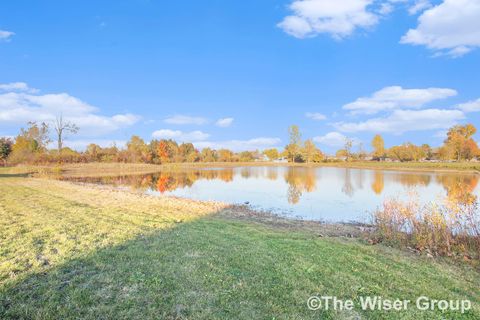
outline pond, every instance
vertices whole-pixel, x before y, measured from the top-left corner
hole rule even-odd
[[[259,167],[243,167],[186,169],[167,171],[149,175],[93,178],[73,178],[68,180],[100,184],[106,184],[122,187],[129,187],[155,196],[173,196],[204,200],[214,200],[237,204],[247,204],[256,209],[266,210],[289,217],[332,222],[369,222],[372,212],[379,208],[386,199],[410,197],[413,192],[421,203],[444,201],[446,197],[455,198],[474,197],[480,195],[478,184],[480,176],[475,174],[389,171],[325,167],[258,166]]]

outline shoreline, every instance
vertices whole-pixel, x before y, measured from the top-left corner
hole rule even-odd
[[[480,174],[480,163],[437,163],[415,162],[404,163],[388,162],[345,162],[299,163],[252,162],[222,162],[200,163],[182,163],[160,164],[128,163],[99,163],[69,164],[57,165],[53,164],[45,165],[25,166],[21,165],[17,166],[0,168],[0,173],[21,174],[56,175],[62,175],[71,177],[80,176],[86,177],[105,176],[113,176],[143,174],[151,174],[167,170],[199,169],[206,168],[261,167],[278,167],[331,168],[377,170],[403,172],[455,173],[468,174]]]
[[[162,197],[173,201],[194,203],[206,206],[220,206],[228,209],[219,215],[227,219],[240,220],[264,224],[276,228],[300,231],[307,231],[312,232],[321,237],[335,237],[360,238],[364,233],[372,230],[373,226],[365,223],[352,221],[348,222],[333,222],[318,220],[311,220],[294,217],[290,217],[277,213],[266,210],[260,210],[249,207],[251,206],[212,200],[201,200],[185,197],[167,195]],[[100,191],[126,193],[149,199],[159,199],[159,197],[135,190],[103,184],[103,185],[85,182],[77,182],[65,180],[60,180],[50,179],[48,180],[58,181],[72,185]]]

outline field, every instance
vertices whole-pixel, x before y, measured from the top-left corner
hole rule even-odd
[[[350,235],[355,231],[313,223],[303,223],[271,218],[219,203],[170,198],[156,198],[129,192],[44,179],[22,177],[20,173],[10,174],[3,170],[0,177],[0,319],[229,319],[234,318],[257,319],[434,319],[480,319],[480,278],[478,272],[468,264],[447,259],[431,258],[378,245],[372,246]],[[359,301],[360,297],[370,295],[413,300],[423,295],[433,299],[470,299],[474,308],[463,315],[457,312],[420,311],[413,307],[401,312],[363,311],[358,308],[352,311],[309,311],[306,300],[313,295],[329,295]]]

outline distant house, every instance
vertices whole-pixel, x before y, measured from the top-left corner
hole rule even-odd
[[[288,159],[284,157],[281,158],[273,160],[274,163],[288,163]]]

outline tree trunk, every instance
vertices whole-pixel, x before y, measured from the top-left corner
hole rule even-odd
[[[58,149],[58,153],[60,154],[62,149],[62,134],[60,131],[58,134],[58,146],[57,144]]]

